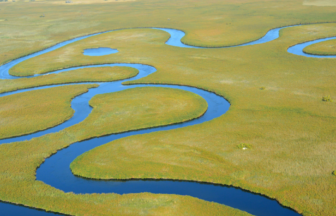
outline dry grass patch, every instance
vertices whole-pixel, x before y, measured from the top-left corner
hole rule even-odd
[[[336,1],[334,0],[304,0],[303,3],[303,5],[308,6],[325,6],[323,7],[328,6],[336,6]]]

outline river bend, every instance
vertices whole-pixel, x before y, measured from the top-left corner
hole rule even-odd
[[[248,212],[255,215],[300,215],[289,209],[282,206],[276,201],[263,196],[236,188],[213,184],[183,181],[163,180],[137,180],[117,181],[113,180],[109,181],[92,180],[74,176],[69,167],[71,162],[80,155],[94,148],[115,140],[134,135],[176,129],[209,121],[222,115],[229,109],[229,103],[222,97],[213,93],[200,89],[186,86],[164,85],[123,85],[122,82],[140,79],[153,73],[157,70],[153,66],[138,64],[103,64],[101,65],[95,65],[76,67],[54,71],[49,73],[59,73],[76,69],[92,67],[105,67],[124,66],[136,68],[139,72],[137,76],[120,81],[108,82],[89,82],[99,84],[99,87],[91,89],[88,92],[76,97],[72,100],[71,105],[75,112],[72,118],[61,124],[49,129],[22,136],[0,140],[0,144],[29,140],[33,138],[60,131],[82,121],[90,114],[92,109],[89,105],[89,100],[97,94],[101,94],[120,91],[131,88],[144,87],[162,87],[179,89],[192,92],[198,94],[206,100],[208,104],[208,109],[204,115],[199,118],[186,122],[178,124],[109,135],[75,143],[66,148],[59,151],[54,155],[47,159],[37,170],[36,179],[66,192],[83,193],[116,193],[120,194],[148,192],[154,193],[187,195],[199,198],[205,200],[219,203]],[[63,42],[41,51],[22,57],[0,66],[0,79],[16,79],[23,78],[10,75],[9,72],[10,68],[26,60],[52,51],[72,43],[86,38],[105,33],[115,31],[110,31],[92,34],[80,37]],[[54,213],[46,212],[31,208],[7,203],[0,203],[0,208],[9,215],[53,215]],[[180,41],[186,35],[183,31],[165,28],[152,28],[170,33],[170,38],[165,44],[183,48],[192,48],[207,49],[204,47],[199,47],[187,45]],[[328,58],[335,58],[336,56],[321,56],[307,54],[302,51],[306,46],[327,40],[336,39],[336,37],[332,37],[308,42],[289,47],[287,52],[307,57]],[[280,30],[287,27],[271,29],[266,35],[258,40],[243,44],[232,47],[254,45],[269,42],[278,38]],[[19,93],[23,92],[74,84],[60,84],[26,89],[0,94],[0,97]],[[28,78],[41,75],[25,77]],[[217,47],[220,48],[230,48],[228,47]]]

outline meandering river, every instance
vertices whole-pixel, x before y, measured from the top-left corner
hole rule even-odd
[[[75,143],[51,156],[37,170],[35,178],[65,192],[84,193],[116,193],[121,194],[146,192],[166,194],[172,194],[187,195],[199,198],[208,201],[212,201],[245,211],[255,215],[300,215],[290,209],[283,207],[276,201],[263,196],[236,188],[213,184],[183,181],[163,180],[148,180],[110,181],[90,180],[74,176],[69,167],[71,162],[80,155],[96,147],[121,138],[134,135],[181,128],[209,121],[222,115],[229,109],[229,103],[222,97],[213,93],[200,89],[186,86],[164,85],[123,85],[122,82],[140,79],[150,74],[155,73],[156,69],[152,66],[139,64],[128,64],[107,64],[76,67],[50,72],[51,73],[59,73],[72,70],[91,67],[104,67],[125,66],[135,68],[139,71],[138,75],[134,77],[120,81],[108,82],[89,82],[99,84],[99,87],[91,89],[88,92],[76,97],[72,100],[71,105],[75,112],[72,118],[65,122],[49,129],[22,136],[0,140],[0,144],[29,140],[33,138],[42,136],[46,134],[57,132],[85,120],[92,110],[89,104],[89,100],[97,94],[101,94],[120,91],[131,88],[146,87],[162,87],[179,89],[192,92],[199,95],[205,99],[208,104],[208,108],[205,114],[199,118],[183,123],[110,135]],[[10,68],[26,60],[52,51],[77,41],[107,32],[102,32],[81,37],[66,41],[46,49],[12,61],[4,65],[0,66],[0,79],[18,79],[23,77],[16,77],[9,74]],[[17,205],[0,202],[1,212],[10,215],[52,215],[52,213]],[[186,34],[182,31],[174,29],[160,28],[152,28],[170,33],[171,37],[165,44],[185,48],[190,48],[209,49],[209,48],[190,46],[182,43],[181,40]],[[258,40],[236,46],[249,46],[268,42],[278,38],[280,30],[287,27],[283,27],[270,30],[266,35]],[[311,44],[335,38],[327,38],[296,45],[288,49],[288,53],[310,57],[327,57],[306,54],[302,51],[305,47]],[[17,93],[74,84],[60,84],[26,89],[0,94],[0,97]],[[90,50],[89,55],[103,55],[104,50],[112,54],[111,50],[107,49],[99,49],[99,53]],[[326,56],[335,58],[336,56]]]

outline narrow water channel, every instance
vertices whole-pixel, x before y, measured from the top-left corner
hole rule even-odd
[[[148,65],[136,64],[104,64],[69,68],[51,72],[49,73],[61,73],[61,72],[90,67],[104,67],[125,66],[135,68],[139,70],[139,74],[134,77],[120,81],[110,82],[93,82],[99,84],[98,88],[90,89],[88,92],[77,97],[72,100],[71,105],[75,112],[74,116],[69,120],[55,127],[28,135],[0,140],[0,144],[22,141],[27,140],[47,134],[57,132],[78,123],[82,121],[90,114],[92,109],[88,103],[91,98],[98,94],[120,91],[130,88],[147,87],[162,87],[179,89],[192,92],[201,96],[208,102],[208,109],[203,117],[184,123],[110,135],[72,144],[67,148],[59,151],[54,155],[47,159],[37,170],[36,179],[66,192],[83,193],[116,193],[121,194],[147,192],[155,193],[187,195],[199,198],[208,201],[212,201],[245,211],[255,215],[300,215],[290,209],[283,207],[276,201],[263,196],[236,188],[213,184],[183,181],[165,180],[151,180],[103,181],[86,179],[74,176],[69,167],[70,163],[78,156],[96,147],[121,138],[139,134],[149,133],[175,129],[194,125],[209,121],[222,115],[228,110],[230,105],[223,97],[207,91],[192,87],[168,85],[123,85],[122,82],[139,79],[147,76],[157,70],[153,67]],[[23,61],[52,51],[77,41],[107,32],[102,32],[81,37],[66,41],[44,50],[15,60],[4,65],[0,66],[0,79],[18,79],[23,77],[16,77],[9,74],[9,69]],[[52,215],[52,213],[7,203],[0,203],[1,210],[9,215]],[[173,29],[161,28],[154,28],[168,33],[172,36],[165,44],[185,48],[206,48],[184,45],[181,41],[185,34],[183,31]],[[263,37],[256,41],[236,46],[243,46],[254,45],[271,41],[279,37],[279,31],[283,28],[277,28],[271,30]],[[322,57],[303,53],[303,48],[315,42],[313,41],[294,46],[289,48],[287,52],[308,57]],[[71,84],[63,84],[61,85],[52,85],[21,90],[0,94],[0,97],[40,89]],[[325,38],[327,39],[316,40],[315,43],[335,38]],[[336,56],[329,56],[328,57],[335,58]]]

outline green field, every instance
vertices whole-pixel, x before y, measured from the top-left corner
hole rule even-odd
[[[66,86],[51,88],[44,90],[37,90],[30,92],[19,93],[11,96],[0,97],[0,116],[1,120],[0,131],[0,139],[18,136],[31,133],[49,128],[59,124],[70,118],[74,112],[70,107],[70,103],[72,98],[87,91],[89,87],[90,89],[96,85],[85,85],[77,86],[74,85],[70,86]]]
[[[89,4],[59,4],[55,1],[27,2],[0,2],[0,64],[71,38],[96,32],[117,29],[125,29],[91,37],[21,63],[9,72],[14,75],[23,76],[45,73],[59,69],[76,66],[109,63],[140,63],[154,66],[158,71],[146,78],[126,83],[161,83],[193,86],[214,92],[226,98],[232,106],[224,116],[202,124],[175,130],[133,136],[109,143],[86,153],[76,159],[70,166],[74,174],[85,177],[103,179],[149,178],[191,180],[235,186],[270,197],[304,215],[335,215],[336,176],[332,174],[336,169],[336,86],[335,59],[322,59],[308,58],[287,53],[287,48],[298,43],[336,35],[336,6],[315,6],[317,1],[244,0],[240,1],[223,0],[198,1],[136,0],[138,1]],[[81,140],[113,133],[180,122],[195,118],[203,114],[207,106],[204,100],[196,95],[179,90],[151,88],[140,88],[96,96],[90,101],[93,111],[85,121],[56,133],[25,141],[0,146],[0,185],[0,200],[67,214],[80,215],[248,215],[236,209],[186,196],[143,193],[126,195],[106,194],[77,195],[60,191],[35,179],[36,168],[47,158],[59,150]],[[0,137],[4,138],[44,129],[63,122],[71,116],[70,99],[85,91],[93,85],[71,85],[69,86],[29,92],[0,98]],[[135,69],[121,67],[85,69],[25,79],[0,81],[0,92],[54,84],[93,81],[112,81],[134,76],[138,73]],[[225,46],[247,42],[260,38],[271,28],[301,23],[308,24],[281,30],[280,38],[268,43],[250,46],[219,49],[186,49],[164,45],[169,36],[166,32],[152,29],[126,29],[136,27],[163,27],[181,29],[187,33],[182,42],[202,46]],[[307,47],[304,52],[318,54],[334,54],[335,39]],[[110,47],[119,50],[116,54],[98,57],[82,56],[83,48]],[[39,112],[48,112],[46,119],[38,117]],[[240,148],[243,143],[251,147],[245,151]],[[322,101],[328,95],[332,101]]]
[[[305,53],[321,55],[335,55],[336,53],[336,40],[330,40],[328,41],[322,42],[315,44],[311,45],[307,47],[303,50]]]

